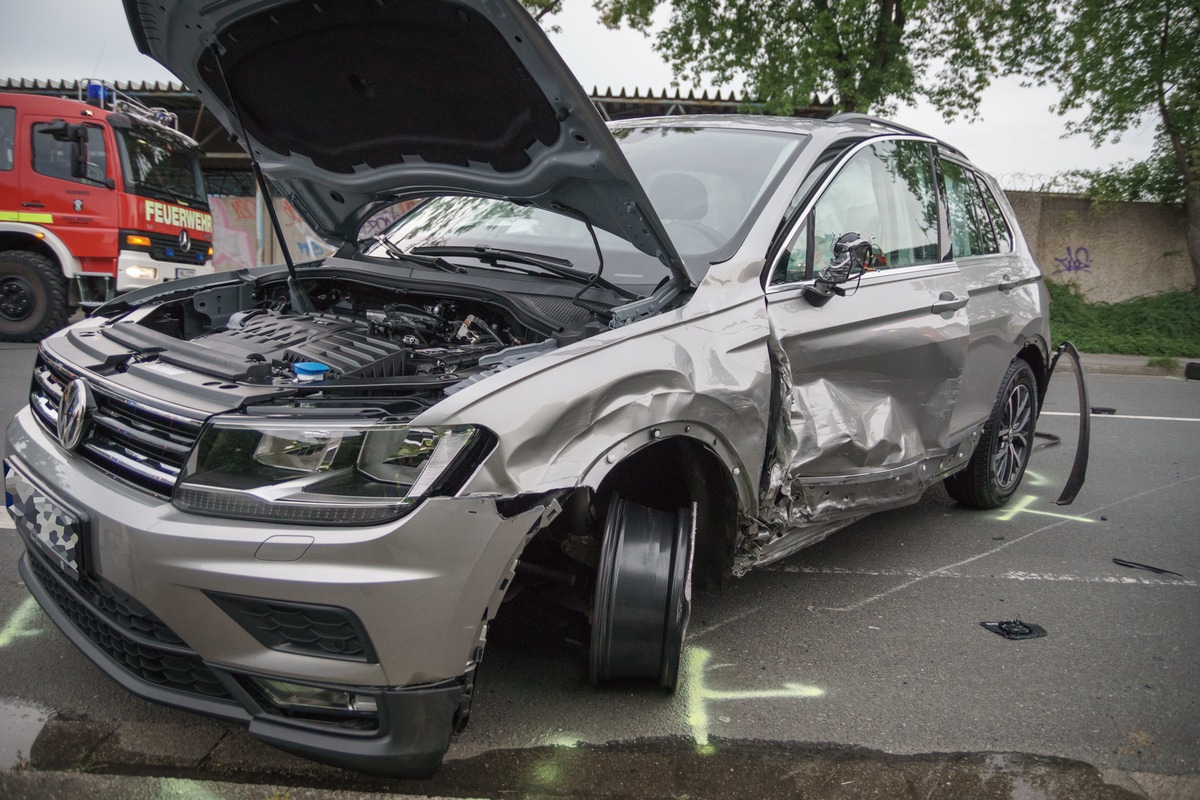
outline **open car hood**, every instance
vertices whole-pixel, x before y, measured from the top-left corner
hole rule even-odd
[[[691,285],[681,260],[630,167],[590,100],[532,17],[514,0],[184,0],[169,3],[123,0],[137,47],[175,73],[231,131],[240,136],[241,126],[263,170],[317,233],[338,243],[352,241],[366,218],[400,198],[428,192],[458,192],[503,198],[583,217],[664,262],[681,290]]]

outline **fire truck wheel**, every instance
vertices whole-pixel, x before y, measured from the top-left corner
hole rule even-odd
[[[0,341],[17,342],[36,342],[66,324],[68,309],[68,284],[53,261],[38,253],[16,250],[0,251]]]

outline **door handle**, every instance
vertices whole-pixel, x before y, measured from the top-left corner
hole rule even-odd
[[[1002,277],[999,286],[999,291],[1006,292],[1013,290],[1018,285],[1018,281],[1012,278],[1009,274],[1005,273]]]
[[[45,207],[44,203],[34,201],[32,202],[28,201],[26,202],[22,202],[22,207],[33,208],[43,208]]]
[[[969,296],[960,297],[956,297],[953,292],[947,291],[943,291],[939,296],[939,300],[932,305],[931,309],[931,313],[938,314],[956,311],[966,306],[969,300]]]

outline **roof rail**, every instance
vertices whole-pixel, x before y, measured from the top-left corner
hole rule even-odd
[[[941,147],[951,151],[965,158],[965,154],[958,148],[921,131],[900,124],[893,121],[865,114],[853,112],[843,112],[827,118],[826,122],[837,123],[856,123],[871,124],[901,132],[933,139]]]

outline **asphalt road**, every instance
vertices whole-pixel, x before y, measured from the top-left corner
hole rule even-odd
[[[791,558],[696,598],[681,690],[674,695],[631,685],[597,689],[588,685],[585,648],[574,631],[545,633],[510,618],[488,645],[470,726],[449,752],[448,766],[499,749],[657,739],[712,753],[731,740],[857,746],[894,754],[1015,752],[1076,759],[1106,770],[1200,775],[1200,537],[1200,383],[1167,378],[1098,375],[1090,378],[1093,405],[1115,407],[1118,416],[1095,416],[1088,483],[1073,507],[1054,506],[1074,450],[1070,443],[1038,452],[1016,501],[997,513],[961,510],[938,488],[913,507],[876,515]],[[21,546],[5,516],[0,526],[0,728],[31,707],[102,725],[131,724],[158,731],[216,731],[236,748],[255,747],[240,731],[134,699],[92,667],[28,601],[15,567]],[[8,419],[24,401],[33,347],[0,346],[0,418]],[[1039,430],[1074,441],[1073,386],[1064,376],[1052,390]],[[987,631],[979,623],[1017,618],[1044,626],[1046,637],[1015,642]],[[1113,557],[1160,567],[1181,576],[1120,567]]]

